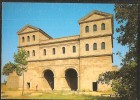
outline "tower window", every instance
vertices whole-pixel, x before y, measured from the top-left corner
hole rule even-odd
[[[105,24],[103,22],[101,25],[101,30],[105,30]]]
[[[85,50],[88,51],[89,51],[89,44],[86,44],[85,46]]]
[[[94,43],[93,46],[93,50],[97,50],[97,43]]]
[[[101,45],[101,49],[105,49],[105,42],[102,42]]]
[[[53,54],[55,54],[55,48],[53,48]]]
[[[29,42],[30,41],[30,37],[28,35],[27,37],[27,41]]]
[[[86,33],[89,32],[89,26],[87,26],[86,25],[85,30]]]
[[[33,41],[35,41],[35,35],[33,35]]]
[[[64,55],[65,53],[65,47],[62,47],[62,51]]]
[[[28,58],[30,56],[30,52],[28,51],[27,50]]]
[[[31,55],[35,56],[35,50],[33,50],[33,54]]]
[[[93,31],[97,31],[97,25],[95,25],[97,24],[93,25]]]
[[[46,49],[44,49],[44,55],[46,55]]]
[[[26,41],[25,40],[23,36],[22,38],[22,42]]]
[[[73,46],[73,53],[77,52],[76,51],[76,46]]]

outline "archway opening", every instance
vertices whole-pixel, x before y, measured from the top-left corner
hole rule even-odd
[[[71,90],[76,91],[78,87],[78,78],[77,77],[78,75],[75,69],[70,68],[66,70],[65,73],[65,77],[69,87],[70,87]]]
[[[52,90],[54,89],[54,75],[52,71],[50,70],[45,70],[44,72],[44,76]]]

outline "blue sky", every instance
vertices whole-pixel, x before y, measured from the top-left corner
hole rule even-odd
[[[14,52],[17,52],[18,40],[18,35],[15,33],[18,31],[23,27],[28,24],[40,28],[54,38],[64,37],[66,36],[79,35],[79,27],[78,20],[87,14],[94,10],[97,10],[113,14],[115,15],[114,8],[114,4],[94,4],[84,3],[86,4],[80,3],[17,3],[3,2],[2,5],[2,64],[1,68],[8,62],[13,60],[13,56]],[[123,55],[124,55],[127,50],[127,48],[118,44],[116,39],[119,35],[119,33],[116,33],[115,29],[118,27],[117,23],[114,18],[114,44],[113,53],[116,53],[117,51],[121,51]],[[113,65],[117,65],[120,67],[121,60],[118,56],[114,55],[114,60]],[[6,78],[2,76],[2,81]]]

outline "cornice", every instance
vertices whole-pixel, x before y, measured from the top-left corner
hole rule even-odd
[[[30,25],[27,25],[25,26],[20,30],[16,33],[19,35],[26,34],[35,32],[39,32],[44,35],[50,39],[54,39],[42,30],[41,29]],[[29,27],[33,29],[34,29],[34,31],[24,32],[20,32],[23,30],[27,28],[28,27]]]
[[[73,59],[79,59],[79,57],[69,57],[65,58],[60,58],[48,59],[35,60],[30,60],[27,62],[37,62],[46,61],[59,60],[60,60]]]
[[[84,39],[97,38],[109,36],[112,36],[111,32],[110,34],[101,35],[93,36],[84,37],[80,37],[80,40]]]
[[[112,54],[103,54],[101,55],[90,55],[77,57],[72,57],[60,58],[48,59],[34,60],[30,60],[27,62],[38,62],[47,61],[60,60],[73,59],[87,58],[90,57],[95,57],[108,56],[112,56]]]
[[[31,44],[30,45],[18,46],[18,48],[26,47],[35,46],[45,45],[50,44],[60,43],[74,41],[79,41],[83,39],[96,38],[110,36],[112,36],[111,32],[110,34],[101,35],[95,36],[81,37],[80,38],[67,40],[57,41],[45,43]]]
[[[73,39],[67,40],[57,41],[45,43],[41,43],[40,45],[52,44],[65,42],[75,41],[79,41],[79,38],[75,39]]]
[[[100,55],[93,55],[81,56],[79,57],[82,58],[92,57],[96,57],[107,56],[112,56],[112,54],[104,54]]]
[[[55,47],[53,46],[57,47],[64,46],[68,46],[72,45],[79,44],[80,41],[75,41],[77,42],[73,42],[61,44],[48,45],[44,45],[42,46],[41,44],[39,48],[43,48],[48,47],[46,48]]]
[[[60,43],[65,42],[75,41],[79,41],[79,38],[77,39],[65,40],[61,41],[57,41],[45,43],[32,44],[30,45],[18,46],[18,48],[24,47],[37,46],[50,44]]]
[[[35,32],[39,32],[39,30],[34,31],[24,32],[17,35],[19,35],[31,33]]]
[[[85,23],[98,21],[107,19],[111,19],[113,17],[105,17],[107,18],[103,18],[91,20],[78,22],[80,24]]]
[[[91,12],[85,16],[81,18],[78,22],[81,22],[93,15],[96,14],[102,16],[108,17],[112,16],[112,14],[100,11],[96,10],[95,10]]]
[[[26,25],[21,29],[17,32],[17,34],[21,34],[23,30],[24,30],[28,27],[29,27],[35,30],[36,31],[40,30],[39,29],[39,28],[32,26],[28,24]]]
[[[18,46],[18,48],[27,47],[35,46],[39,46],[39,44],[30,44],[30,45]]]

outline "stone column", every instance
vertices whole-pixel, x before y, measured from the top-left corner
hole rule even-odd
[[[71,89],[69,88],[67,83],[65,77],[54,77],[54,90],[57,91],[66,91]]]
[[[80,91],[80,75],[77,76],[78,80],[78,85],[77,83],[78,86],[77,91]]]

